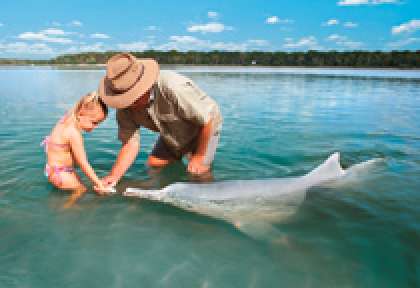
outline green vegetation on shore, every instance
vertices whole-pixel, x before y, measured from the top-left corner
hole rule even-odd
[[[318,51],[296,52],[229,52],[219,51],[203,52],[191,51],[185,52],[173,51],[158,51],[150,50],[141,52],[131,52],[137,57],[155,58],[161,64],[205,65],[249,65],[272,66],[302,66],[325,67],[375,67],[404,68],[420,68],[420,50],[416,51],[392,51],[388,52],[376,51],[358,51],[344,52],[330,51],[324,52]],[[105,64],[107,60],[113,55],[119,52],[113,51],[107,52],[92,52],[62,55],[49,60],[32,60],[0,59],[0,65],[50,65]]]

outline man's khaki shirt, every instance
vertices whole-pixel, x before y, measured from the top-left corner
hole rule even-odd
[[[140,110],[135,110],[128,108],[118,109],[116,114],[118,125],[118,138],[124,143],[134,137],[139,141],[140,138],[138,129],[142,126],[154,131],[159,132],[164,142],[176,153],[182,153],[195,139],[200,131],[202,126],[207,123],[212,119],[215,128],[220,127],[222,120],[219,108],[216,102],[202,91],[191,79],[172,71],[161,71],[158,79],[153,87],[154,99],[151,99],[147,108]]]

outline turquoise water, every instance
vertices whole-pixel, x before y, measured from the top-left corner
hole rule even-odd
[[[311,189],[297,212],[285,222],[280,222],[275,226],[284,236],[281,241],[256,240],[240,232],[227,223],[184,211],[167,205],[119,196],[101,197],[89,192],[73,209],[63,211],[62,206],[69,195],[52,188],[43,177],[44,154],[38,144],[65,111],[83,94],[95,88],[104,72],[99,70],[59,70],[44,68],[16,68],[0,69],[0,287],[321,287],[419,287],[420,280],[420,71],[381,70],[237,68],[181,67],[176,68],[191,77],[219,103],[224,117],[223,133],[213,169],[215,181],[231,179],[257,179],[302,175],[318,165],[334,151],[341,151],[343,167],[373,158],[384,159],[356,181],[344,186]],[[142,130],[142,150],[136,162],[119,186],[160,187],[179,181],[194,181],[184,172],[185,164],[177,163],[159,172],[147,169],[143,164],[156,138],[155,134]],[[105,123],[84,139],[92,165],[102,177],[110,169],[119,147],[113,112]]]

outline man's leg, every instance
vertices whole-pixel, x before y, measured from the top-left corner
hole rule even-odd
[[[177,160],[178,160],[173,154],[164,142],[161,137],[159,137],[151,153],[148,158],[147,163],[150,167],[163,167]]]

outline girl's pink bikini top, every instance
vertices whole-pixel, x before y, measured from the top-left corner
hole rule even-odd
[[[49,145],[50,146],[51,146],[63,149],[70,150],[70,146],[69,144],[65,144],[55,143],[51,141],[50,136],[46,136],[42,142],[40,144],[42,147],[43,145],[46,153],[47,153]]]

